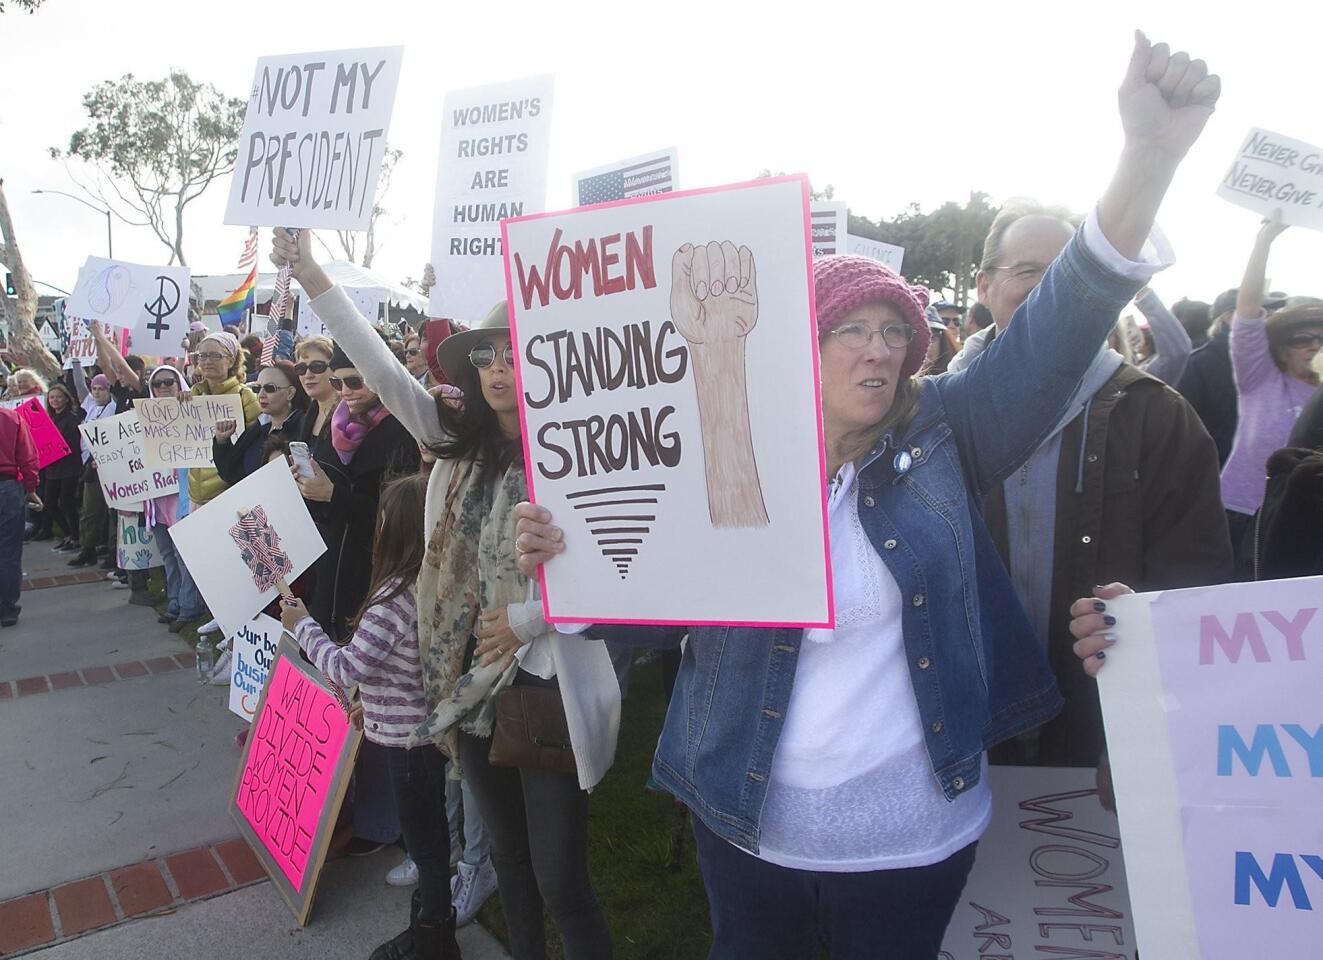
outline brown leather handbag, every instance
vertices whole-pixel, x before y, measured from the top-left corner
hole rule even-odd
[[[576,774],[576,769],[563,702],[559,690],[551,687],[525,686],[510,686],[497,695],[495,725],[488,760],[492,765],[545,770],[565,774]]]

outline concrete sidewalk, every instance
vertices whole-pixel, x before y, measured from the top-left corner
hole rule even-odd
[[[191,664],[192,646],[159,624],[154,609],[127,604],[129,592],[102,581],[24,591],[19,625],[0,631],[0,767],[11,774],[0,779],[0,807],[6,823],[0,834],[0,950],[28,951],[86,927],[104,927],[40,951],[43,957],[261,957],[265,960],[306,956],[363,957],[407,922],[409,891],[386,887],[383,875],[399,860],[399,850],[327,865],[309,927],[300,931],[269,881],[205,899],[175,891],[173,911],[132,919],[120,890],[115,914],[81,926],[58,909],[73,893],[94,892],[127,868],[237,836],[226,809],[239,755],[233,735],[247,725],[227,710],[228,688],[199,684]],[[67,555],[52,554],[47,543],[26,544],[24,570],[28,580],[67,574]],[[499,957],[505,954],[486,932],[475,926],[464,932],[465,957]],[[15,917],[45,915],[49,903],[49,916],[37,917],[52,933],[21,938],[12,930]]]

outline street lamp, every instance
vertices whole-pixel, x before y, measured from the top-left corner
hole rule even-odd
[[[33,194],[52,194],[66,197],[74,200],[104,215],[107,220],[107,232],[108,258],[113,260],[113,251],[111,211],[100,207],[76,195],[56,190],[34,189]]]

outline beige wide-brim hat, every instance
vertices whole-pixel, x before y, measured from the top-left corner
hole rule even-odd
[[[507,303],[503,300],[494,306],[477,326],[467,331],[453,334],[444,340],[437,349],[437,360],[447,379],[453,384],[459,384],[466,373],[473,369],[468,355],[476,345],[495,334],[510,335],[510,329]]]

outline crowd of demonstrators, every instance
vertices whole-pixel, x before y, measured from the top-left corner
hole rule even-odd
[[[283,435],[287,438],[299,436],[301,421],[308,407],[308,398],[293,364],[284,360],[276,360],[270,365],[262,368],[250,383],[261,412],[257,424],[245,430],[234,440],[237,423],[231,419],[218,422],[213,444],[213,457],[218,475],[228,486],[232,486],[265,464],[262,450],[271,435]]]

